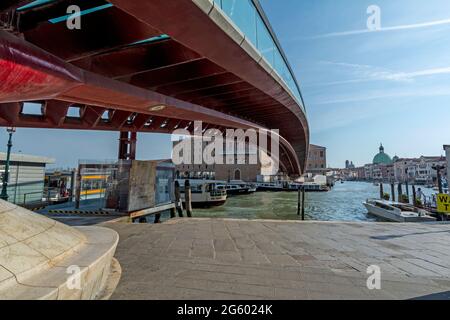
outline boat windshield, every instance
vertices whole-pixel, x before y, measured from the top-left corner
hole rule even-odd
[[[390,205],[386,204],[382,202],[377,202],[379,201],[375,202],[375,206],[376,206],[383,209],[393,211],[394,209],[395,208]]]

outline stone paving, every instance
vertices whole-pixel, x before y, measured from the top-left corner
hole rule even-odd
[[[416,224],[317,222],[254,221],[225,219],[185,219],[173,219],[163,224],[155,225],[146,224],[108,223],[103,225],[115,229],[121,236],[116,256],[122,267],[122,279],[111,299],[336,299],[450,299],[450,224]],[[367,290],[367,267],[374,264],[381,268],[381,290]]]

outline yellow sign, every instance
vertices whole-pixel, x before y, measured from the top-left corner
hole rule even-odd
[[[437,197],[437,203],[438,211],[439,213],[443,213],[450,214],[450,195],[446,194],[438,194]]]

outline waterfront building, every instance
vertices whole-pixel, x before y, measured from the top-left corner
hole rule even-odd
[[[47,164],[51,164],[55,162],[55,160],[51,158],[24,154],[11,154],[9,170],[9,180],[7,192],[9,197],[7,201],[21,205],[41,201],[44,195],[45,168]],[[0,170],[3,176],[5,171],[6,153],[0,153]]]
[[[398,182],[408,182],[418,184],[433,184],[437,182],[437,171],[432,168],[436,166],[447,167],[447,165],[445,157],[439,156],[422,156],[419,158],[401,158],[397,160],[394,164],[395,180]]]
[[[375,155],[371,164],[366,164],[364,167],[364,172],[365,180],[372,181],[393,181],[394,177],[395,177],[394,170],[393,162],[390,156],[386,153],[384,148],[382,144],[381,144],[379,149],[379,153]]]
[[[347,169],[355,169],[355,166],[352,161],[348,160],[346,160],[345,167]]]
[[[410,158],[399,158],[394,164],[395,178],[396,182],[401,182],[412,181],[414,178],[416,174],[416,170],[418,159]]]
[[[364,179],[369,181],[373,179],[373,165],[371,164],[367,164],[365,165],[364,166]]]
[[[447,167],[446,158],[442,156],[438,157],[430,157],[422,156],[419,160],[416,169],[415,183],[420,184],[428,184],[437,182],[437,172],[434,168],[437,166],[442,167]],[[447,174],[443,172],[442,175],[446,175]]]
[[[326,147],[310,144],[309,152],[308,156],[307,167],[306,171],[307,173],[324,175],[327,171],[327,162],[326,151],[327,151]]]
[[[372,165],[389,165],[393,163],[392,160],[389,155],[385,153],[385,150],[382,144],[381,143],[379,150],[379,152],[373,159]]]
[[[194,153],[195,145],[192,138],[187,138],[182,140],[173,142],[174,149],[180,143],[185,142],[189,143],[186,139],[191,139],[190,145],[191,153],[190,161],[179,164],[176,164],[176,176],[179,178],[200,179],[219,180],[223,181],[240,180],[247,182],[270,182],[276,180],[284,180],[289,178],[283,171],[279,171],[271,158],[267,153],[250,146],[248,142],[245,145],[245,151],[239,154],[236,149],[237,146],[235,142],[235,151],[232,161],[227,161],[228,156],[225,144],[219,161],[212,164],[208,164],[202,159],[196,163]],[[199,152],[203,155],[204,150],[208,146],[208,142],[203,141],[202,148]]]
[[[363,180],[365,176],[365,168],[363,167],[359,167],[355,168],[355,174],[358,180]]]
[[[381,143],[378,153],[374,157],[372,163],[356,168],[351,161],[348,164],[350,168],[351,176],[355,180],[378,181],[393,181],[395,177],[393,161],[387,153],[385,153],[385,149]]]

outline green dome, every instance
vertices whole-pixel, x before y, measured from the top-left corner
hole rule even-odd
[[[380,148],[380,152],[375,156],[373,160],[373,164],[383,164],[388,165],[393,163],[393,162],[389,155],[384,152],[384,148],[381,144]]]

